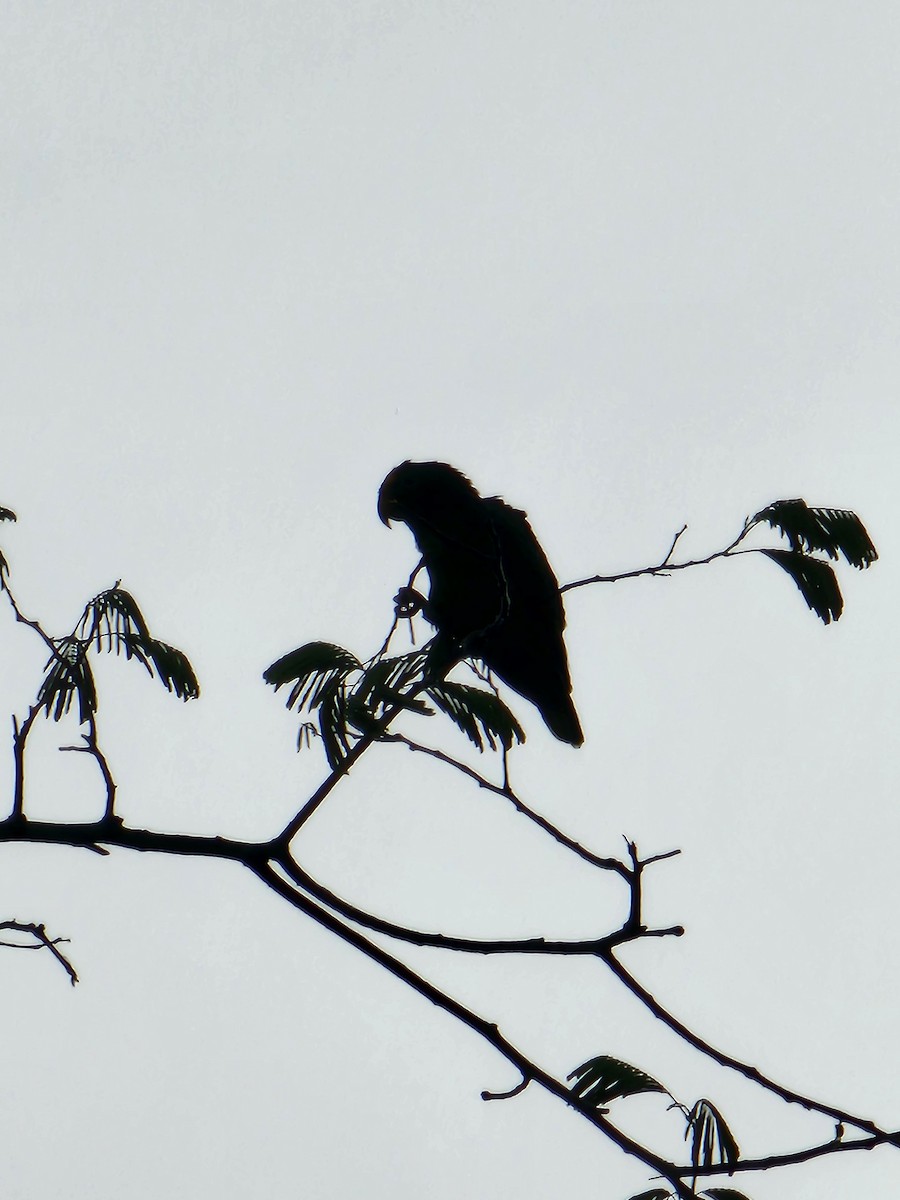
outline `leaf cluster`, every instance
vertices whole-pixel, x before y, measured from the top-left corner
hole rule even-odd
[[[447,716],[479,750],[509,749],[513,743],[525,741],[524,731],[505,703],[493,692],[429,675],[430,658],[426,651],[414,651],[398,656],[377,657],[366,664],[340,645],[314,641],[288,653],[267,668],[262,678],[276,690],[288,686],[286,707],[299,713],[315,716],[328,763],[333,770],[340,766],[360,736],[380,736],[386,721],[404,709],[425,716],[435,715],[435,709]],[[310,725],[303,724],[298,739],[298,750]]]
[[[567,1080],[573,1081],[570,1089],[583,1106],[603,1114],[608,1112],[607,1105],[613,1100],[648,1092],[665,1092],[663,1085],[642,1070],[612,1056],[601,1055],[586,1061],[567,1075]]]
[[[199,684],[188,658],[182,651],[152,636],[138,605],[131,594],[117,586],[101,593],[88,602],[72,634],[53,640],[54,653],[46,664],[44,677],[37,696],[37,708],[57,722],[76,704],[80,723],[90,722],[97,710],[97,692],[88,655],[90,651],[113,653],[138,662],[169,691],[185,702],[199,696]]]
[[[684,1137],[691,1142],[691,1162],[699,1171],[715,1165],[732,1165],[739,1160],[739,1147],[725,1120],[711,1102],[705,1099],[699,1099],[688,1114],[688,1125]]]
[[[698,1200],[749,1200],[745,1193],[729,1188],[714,1187],[698,1193]],[[674,1200],[675,1194],[671,1190],[662,1188],[654,1188],[629,1198],[632,1200]]]
[[[802,498],[774,502],[759,512],[747,522],[746,533],[757,524],[766,524],[780,533],[788,542],[790,549],[766,548],[760,551],[782,568],[794,582],[810,609],[826,624],[839,619],[843,610],[843,600],[834,569],[817,554],[823,554],[834,563],[842,556],[855,569],[865,569],[877,560],[877,551],[859,517],[850,510],[809,507]]]
[[[607,1115],[611,1101],[643,1093],[671,1094],[660,1082],[639,1068],[609,1055],[599,1055],[583,1063],[566,1076],[571,1082],[570,1090],[581,1106],[603,1115]],[[691,1162],[699,1173],[713,1166],[731,1166],[739,1160],[739,1146],[723,1117],[708,1099],[699,1099],[689,1111],[676,1101],[673,1106],[683,1113],[686,1122],[685,1137],[691,1144]],[[748,1200],[743,1194],[728,1188],[711,1188],[700,1194],[709,1200]],[[675,1194],[667,1188],[653,1188],[629,1200],[670,1200]]]

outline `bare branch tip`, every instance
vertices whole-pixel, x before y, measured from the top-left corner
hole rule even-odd
[[[484,1101],[503,1100],[510,1099],[522,1093],[531,1081],[531,1077],[523,1074],[522,1080],[512,1088],[504,1092],[494,1092],[483,1090],[480,1094],[481,1099]]]

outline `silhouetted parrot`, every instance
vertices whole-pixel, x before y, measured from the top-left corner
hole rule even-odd
[[[410,527],[431,580],[428,599],[407,588],[398,595],[398,611],[421,611],[438,631],[431,658],[445,671],[462,658],[479,658],[511,688],[536,705],[549,729],[558,738],[579,747],[584,739],[573,702],[563,634],[565,618],[557,580],[524,514],[497,497],[483,498],[463,474],[446,463],[406,461],[390,472],[379,490],[378,515],[385,525],[397,519]]]

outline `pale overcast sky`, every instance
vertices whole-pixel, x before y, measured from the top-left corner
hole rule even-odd
[[[557,743],[522,702],[529,742],[513,759],[513,780],[531,804],[600,853],[620,853],[624,833],[649,852],[683,848],[646,879],[649,918],[688,927],[683,940],[632,947],[626,960],[642,981],[701,1034],[796,1088],[895,1128],[900,1122],[896,1061],[898,799],[896,795],[900,259],[900,11],[894,3],[660,0],[470,3],[287,0],[42,4],[22,0],[0,8],[3,264],[1,502],[20,514],[0,535],[20,604],[56,634],[70,629],[87,598],[118,579],[137,596],[155,632],[192,656],[204,694],[183,707],[124,660],[100,664],[100,729],[127,821],[152,828],[263,838],[277,832],[325,773],[318,749],[294,754],[296,722],[260,679],[271,660],[309,639],[334,640],[365,656],[378,648],[416,553],[406,529],[377,523],[377,486],[403,458],[443,458],[527,512],[561,580],[658,562],[684,522],[683,554],[699,557],[728,543],[748,514],[783,496],[857,510],[883,555],[866,575],[844,570],[845,618],[826,630],[772,563],[754,558],[569,595],[568,651],[586,744],[579,752]],[[0,847],[0,912],[66,934],[83,983],[73,991],[47,956],[0,952],[6,1044],[0,1100],[0,1193],[16,1200],[239,1200],[272,1194],[317,1198],[626,1197],[649,1186],[646,1173],[536,1087],[506,1103],[482,1104],[480,1091],[512,1087],[516,1073],[478,1040],[227,864],[45,847]],[[503,801],[391,746],[374,750],[305,829],[297,851],[310,870],[349,900],[408,925],[484,937],[599,935],[621,920],[621,893],[538,834]],[[592,1054],[613,1053],[661,1077],[682,1100],[714,1099],[748,1155],[809,1145],[828,1127],[769,1101],[674,1043],[594,962],[448,959],[409,949],[402,954],[561,1076]],[[898,1195],[900,1154],[877,1151],[738,1182],[754,1200]],[[103,799],[89,759],[54,751],[78,731],[40,726],[29,757],[33,815],[91,820]],[[39,643],[4,616],[0,712],[26,712],[44,659]],[[657,1119],[636,1099],[630,1130]],[[674,1124],[662,1150],[684,1155]]]

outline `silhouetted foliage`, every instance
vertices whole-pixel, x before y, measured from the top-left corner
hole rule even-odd
[[[608,1055],[601,1055],[588,1060],[569,1074],[566,1080],[572,1080],[571,1091],[582,1103],[603,1113],[607,1111],[606,1105],[616,1099],[647,1092],[663,1092],[667,1089],[645,1072],[629,1064]]]
[[[57,654],[49,660],[46,666],[47,674],[38,692],[37,705],[45,710],[45,715],[57,722],[70,711],[73,701],[77,698],[80,723],[88,722],[97,710],[97,695],[92,672],[87,661],[84,642],[74,637],[65,637],[55,640]]]
[[[89,722],[97,710],[96,688],[87,655],[91,649],[119,654],[139,662],[151,676],[155,675],[168,690],[184,701],[196,698],[199,694],[199,684],[187,656],[173,646],[153,638],[136,602],[128,592],[116,587],[99,594],[88,602],[73,634],[53,640],[54,654],[45,665],[47,673],[38,693],[37,704],[56,722],[69,712],[77,696],[80,723]]]
[[[492,751],[500,746],[505,750],[509,750],[515,742],[522,743],[526,740],[522,727],[502,700],[495,693],[447,680],[431,684],[425,688],[425,693],[441,711],[445,713],[481,752],[486,741]]]
[[[877,552],[864,526],[857,515],[849,510],[809,507],[803,499],[776,501],[759,512],[751,520],[751,525],[763,522],[780,531],[788,540],[792,550],[800,553],[823,552],[836,561],[841,554],[850,565],[862,570],[877,560]]]
[[[717,1165],[731,1165],[737,1162],[739,1157],[739,1147],[726,1122],[714,1105],[706,1099],[701,1099],[696,1102],[689,1115],[686,1136],[691,1142],[691,1161],[698,1170]]]
[[[106,845],[214,857],[240,863],[288,903],[466,1025],[518,1068],[522,1080],[507,1092],[481,1092],[485,1100],[510,1100],[535,1080],[669,1186],[653,1186],[631,1200],[749,1200],[743,1192],[725,1186],[698,1190],[703,1176],[771,1168],[780,1158],[741,1160],[737,1140],[717,1107],[704,1097],[689,1108],[647,1072],[609,1054],[596,1055],[559,1080],[509,1042],[496,1024],[475,1013],[359,932],[366,929],[408,944],[475,953],[582,954],[604,965],[670,1031],[721,1066],[731,1068],[765,1090],[834,1122],[831,1138],[781,1158],[792,1163],[850,1149],[868,1149],[897,1139],[871,1122],[790,1090],[710,1045],[665,1010],[615,956],[619,946],[641,939],[682,936],[682,926],[648,927],[642,915],[644,868],[679,851],[669,851],[641,859],[630,841],[627,858],[602,858],[562,832],[513,791],[506,754],[525,739],[524,729],[493,687],[490,672],[536,704],[554,735],[577,746],[583,738],[570,693],[561,592],[592,583],[677,571],[737,554],[763,553],[790,575],[812,611],[827,624],[840,618],[844,606],[833,565],[841,557],[860,570],[878,558],[861,520],[849,510],[808,507],[803,500],[778,501],[757,513],[729,545],[700,561],[673,562],[682,527],[661,564],[614,576],[595,576],[560,587],[522,512],[478,493],[461,473],[443,463],[404,464],[392,471],[380,489],[378,510],[382,520],[399,519],[410,525],[428,568],[431,586],[427,599],[407,585],[395,597],[395,623],[379,653],[366,660],[331,642],[310,642],[276,660],[263,674],[267,684],[287,691],[286,706],[303,717],[297,747],[313,734],[321,740],[331,772],[276,837],[260,843],[129,828],[115,813],[116,787],[96,732],[97,691],[89,654],[103,652],[134,659],[182,701],[198,697],[199,684],[185,653],[153,637],[134,597],[117,584],[89,600],[71,635],[53,638],[21,612],[9,586],[7,562],[0,553],[0,586],[17,619],[37,633],[50,653],[34,703],[23,720],[13,719],[14,785],[12,813],[0,825],[3,841],[53,841],[103,850]],[[433,756],[504,799],[582,861],[615,874],[628,890],[622,928],[587,940],[481,940],[404,928],[349,904],[313,880],[295,856],[294,836],[363,752],[378,742],[394,742]],[[78,745],[59,748],[93,755],[106,789],[106,812],[96,823],[60,824],[32,821],[25,806],[25,744],[39,713],[57,722],[73,710],[86,728]],[[690,1163],[671,1162],[621,1131],[608,1116],[610,1104],[644,1093],[662,1094],[684,1125]],[[480,751],[504,752],[502,786],[449,754],[389,730],[394,720],[407,716],[444,716]],[[393,655],[387,653],[399,618],[420,612],[438,629],[427,647]],[[75,983],[76,972],[42,925],[0,922],[54,955]],[[739,548],[752,528],[766,524],[787,539],[788,547]],[[459,660],[488,667],[487,687],[473,686],[448,677]],[[16,519],[11,510],[0,508],[0,522]],[[852,1141],[842,1141],[845,1126],[856,1127]]]
[[[815,552],[823,553],[834,562],[842,555],[849,564],[857,569],[865,569],[878,559],[877,552],[863,524],[855,513],[848,510],[828,508],[811,508],[802,498],[775,502],[759,512],[748,523],[748,529],[755,525],[764,523],[777,530],[787,539],[791,549],[764,548],[761,552],[779,565],[793,580],[810,608],[826,624],[841,617],[843,601],[835,572],[826,562],[810,556]]]
[[[835,573],[828,564],[796,551],[771,548],[765,548],[761,552],[779,565],[792,579],[810,608],[826,625],[840,618],[843,610],[843,600]]]
[[[424,699],[429,698],[482,751],[484,746],[510,748],[514,741],[524,742],[525,733],[504,702],[492,692],[446,680],[433,681],[428,674],[429,655],[421,650],[394,657],[378,657],[365,666],[346,648],[315,641],[280,658],[265,671],[262,678],[276,689],[291,684],[285,706],[300,713],[318,713],[319,732],[330,767],[336,768],[349,753],[355,736],[378,735],[379,725],[391,711],[407,710],[424,716],[435,715]],[[298,737],[298,750],[305,739]]]
[[[352,673],[362,669],[362,665],[356,657],[342,647],[330,643],[317,641],[309,643],[283,656],[265,670],[262,678],[277,691],[290,682],[292,686],[286,702],[286,707],[299,709],[316,707],[323,688],[335,679],[344,679]]]

